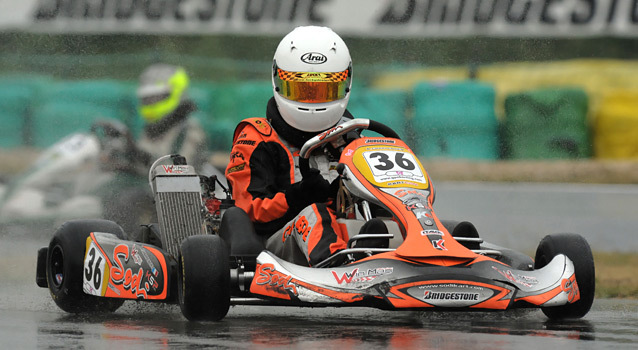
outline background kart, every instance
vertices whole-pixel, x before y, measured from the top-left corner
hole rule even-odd
[[[28,225],[42,227],[56,226],[71,219],[89,217],[97,217],[115,221],[129,233],[136,232],[139,226],[157,220],[153,203],[153,195],[148,186],[146,177],[138,174],[131,164],[130,155],[136,152],[135,142],[127,127],[118,120],[105,119],[97,121],[91,126],[90,131],[71,134],[43,151],[29,168],[15,177],[0,194],[0,226],[14,228]],[[200,172],[210,175],[222,175],[214,166],[206,166]]]
[[[520,253],[482,241],[472,223],[439,220],[432,208],[435,192],[429,177],[412,151],[385,125],[365,119],[355,119],[314,137],[301,149],[301,173],[307,172],[310,152],[323,146],[341,151],[340,165],[341,187],[336,201],[339,223],[350,232],[349,248],[339,252],[313,267],[296,265],[282,260],[263,249],[263,238],[256,235],[246,212],[214,196],[215,178],[197,175],[180,157],[172,156],[173,164],[160,166],[169,156],[159,160],[150,168],[149,179],[154,194],[159,223],[144,226],[138,242],[124,240],[124,232],[114,222],[97,220],[69,221],[59,228],[48,246],[38,252],[37,284],[49,288],[56,303],[67,312],[113,311],[127,299],[178,302],[184,315],[191,320],[220,320],[227,314],[230,305],[251,304],[306,306],[364,306],[388,309],[455,310],[498,310],[538,307],[552,319],[583,317],[589,310],[593,301],[595,285],[593,259],[588,243],[578,234],[558,234],[546,236],[538,246],[534,260]],[[357,233],[364,223],[373,220],[382,220],[390,230]],[[349,139],[353,131],[370,129],[384,136]],[[369,247],[372,240],[387,244],[387,248]]]
[[[7,189],[0,197],[0,225],[7,227],[18,227],[22,225],[37,223],[38,227],[50,227],[74,218],[89,217],[97,217],[115,220],[128,231],[136,228],[139,224],[154,220],[154,206],[145,203],[152,202],[152,194],[148,189],[145,178],[134,173],[126,156],[134,144],[132,137],[125,125],[118,121],[105,119],[93,123],[90,131],[71,134],[44,150],[30,167],[7,184]]]

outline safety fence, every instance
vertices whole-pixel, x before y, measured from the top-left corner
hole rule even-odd
[[[511,159],[577,159],[581,158],[624,159],[638,158],[638,62],[598,60],[507,64],[471,68],[465,67],[447,67],[379,73],[369,84],[354,85],[348,109],[357,117],[375,119],[392,126],[402,135],[420,156],[435,158],[484,160]],[[41,75],[0,75],[0,148],[32,147],[44,148],[72,132],[87,131],[93,122],[102,118],[119,119],[137,135],[143,126],[137,113],[135,82],[111,79],[63,80]],[[200,108],[196,115],[207,132],[212,150],[229,151],[233,131],[238,121],[246,117],[264,116],[267,102],[273,92],[269,81],[263,80],[221,81],[194,81],[188,93]]]

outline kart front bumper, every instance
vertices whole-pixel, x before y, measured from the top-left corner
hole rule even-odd
[[[385,309],[434,309],[438,308],[451,309],[502,310],[513,308],[556,306],[574,302],[580,299],[573,264],[565,255],[558,255],[546,266],[537,270],[526,271],[513,269],[496,261],[487,260],[451,267],[420,264],[398,259],[380,258],[333,268],[312,268],[295,265],[280,259],[265,250],[257,258],[257,267],[249,290],[253,295],[270,300],[278,304],[305,306],[367,306]],[[242,299],[236,299],[233,304],[242,304]]]

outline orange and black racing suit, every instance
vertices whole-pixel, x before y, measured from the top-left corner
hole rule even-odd
[[[312,266],[339,250],[346,248],[347,235],[336,222],[334,212],[324,203],[316,203],[300,208],[286,200],[286,191],[296,182],[302,179],[298,168],[299,148],[303,142],[297,140],[296,145],[280,136],[273,126],[284,123],[271,98],[267,111],[268,118],[252,118],[241,121],[235,130],[229,164],[226,170],[226,176],[232,188],[233,197],[237,206],[243,209],[254,223],[257,234],[266,236],[266,248],[281,258],[299,264]],[[331,165],[326,155],[311,156],[311,164],[319,169],[324,178],[331,180],[337,176],[336,171],[329,169]]]

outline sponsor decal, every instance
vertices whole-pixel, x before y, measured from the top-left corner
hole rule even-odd
[[[241,164],[234,166],[228,169],[227,174],[230,174],[239,171],[243,170],[245,167],[245,163],[241,163]]]
[[[247,133],[242,131],[238,137],[236,138],[238,139],[242,139],[247,137]]]
[[[437,239],[439,240],[433,240],[431,241],[434,248],[438,250],[443,250],[447,251],[448,250],[444,245],[445,240],[441,239]]]
[[[137,247],[138,246],[134,244],[131,251],[131,257],[132,257],[134,262],[138,265],[141,265],[142,263],[142,258],[139,253],[139,251]]]
[[[264,133],[268,133],[270,132],[270,128],[269,124],[265,123],[261,120],[255,120],[254,122],[258,128],[262,130]]]
[[[237,140],[235,144],[242,145],[254,146],[256,143],[256,141],[252,140]]]
[[[346,283],[345,284],[361,282],[368,282],[373,280],[377,277],[384,275],[388,275],[393,273],[393,267],[384,267],[380,268],[361,270],[358,268],[353,269],[351,272],[344,272],[340,277],[336,271],[331,271],[333,276],[339,285]]]
[[[423,228],[427,230],[430,229],[427,227],[434,226],[433,216],[434,218],[431,208],[427,204],[426,199],[419,197],[415,197],[407,200],[403,200],[406,209],[412,212],[418,220]]]
[[[165,173],[170,174],[182,174],[188,172],[189,168],[185,165],[162,165],[162,167]]]
[[[150,269],[153,273],[154,276],[158,276],[158,271],[153,262],[146,249],[142,249],[141,252],[141,253],[144,258]]]
[[[387,182],[387,186],[403,185],[410,186],[419,186],[419,183],[412,182],[408,181],[395,181],[393,182]]]
[[[505,271],[501,270],[495,266],[491,267],[508,280],[514,283],[527,287],[531,287],[539,282],[535,277],[522,275],[518,274],[515,275],[510,269]]]
[[[344,155],[347,156],[352,156],[354,154],[354,150],[353,149],[350,149],[346,150],[346,151]]]
[[[531,33],[553,37],[558,36],[579,36],[609,31],[618,33],[626,31],[638,22],[636,14],[636,2],[633,0],[632,11],[620,5],[619,1],[543,1],[521,0],[499,1],[460,1],[430,0],[427,6],[415,6],[415,1],[411,1],[412,6],[407,5],[408,1],[392,0],[384,3],[384,9],[378,9],[380,24],[388,29],[395,30],[417,26],[415,32],[421,33],[426,31],[435,36],[450,36],[474,33],[485,35],[525,36]]]
[[[282,243],[295,231],[302,236],[302,241],[306,242],[308,235],[313,230],[305,216],[301,216],[294,221],[284,229],[282,239]]]
[[[292,281],[292,276],[287,275],[280,272],[276,270],[273,264],[269,263],[260,265],[256,272],[258,272],[254,283],[258,285],[265,285],[278,288],[281,288],[290,292],[296,296],[298,295],[297,286]]]
[[[379,143],[394,144],[396,143],[395,140],[385,139],[368,139],[364,142],[367,143]]]
[[[456,283],[433,283],[412,287],[407,290],[408,294],[422,301],[435,306],[450,307],[464,307],[478,304],[492,297],[495,292],[491,289],[476,285]]]
[[[478,301],[480,297],[479,293],[452,292],[433,292],[429,290],[425,290],[423,300],[449,300]]]
[[[407,210],[412,211],[414,211],[418,209],[425,209],[426,207],[426,205],[421,202],[407,203],[404,202],[405,205]]]
[[[101,291],[94,289],[92,285],[89,283],[84,283],[83,286],[83,291],[88,294],[100,296],[101,295]]]
[[[441,238],[446,235],[444,232],[437,229],[428,229],[426,228],[420,232],[421,236],[427,236],[431,243],[433,247],[438,250],[445,251],[449,250],[445,246],[445,240]],[[423,225],[423,224],[431,226],[434,224],[431,220],[427,220],[424,224],[421,219],[419,222]]]
[[[407,171],[403,171],[399,170],[400,171],[393,170],[395,171],[389,171],[384,174],[389,177],[393,176],[400,177],[404,177],[409,179],[412,178],[422,178],[422,176],[421,175],[417,175]]]
[[[245,161],[244,155],[241,152],[237,151],[232,153],[231,153],[230,157],[230,161],[232,162],[236,160],[234,159],[242,159],[240,160]]]
[[[148,297],[148,293],[151,289],[156,290],[159,286],[159,285],[156,279],[151,277],[157,277],[158,272],[153,266],[150,271],[146,271],[141,266],[135,271],[130,267],[125,267],[125,263],[128,262],[130,255],[129,247],[123,243],[114,248],[113,255],[113,260],[114,264],[110,270],[111,282],[116,286],[121,285],[124,290],[129,292],[138,298],[144,299]]]
[[[327,62],[327,57],[324,55],[320,53],[316,52],[310,52],[303,54],[300,58],[302,62],[309,64],[321,64]]]
[[[409,191],[401,190],[395,193],[395,196],[407,196],[403,198],[399,197],[402,201],[405,206],[405,208],[413,213],[421,225],[421,227],[427,230],[434,225],[432,209],[427,201],[427,195],[422,192],[410,191],[413,194],[406,194]]]
[[[123,32],[211,34],[219,33],[240,34],[260,34],[264,27],[282,35],[293,25],[310,24],[328,26],[341,34],[356,37],[401,37],[439,38],[478,36],[509,37],[523,36],[544,37],[566,37],[599,36],[602,32],[610,36],[635,37],[638,23],[638,3],[634,0],[581,0],[563,1],[553,0],[463,1],[429,0],[341,1],[309,0],[272,1],[276,6],[269,6],[270,1],[202,0],[147,0],[143,1],[129,0],[22,0],[9,17],[20,30],[32,28],[44,32],[60,31],[67,32],[98,30],[102,33],[119,33]],[[334,13],[357,13],[356,25],[352,25],[352,16],[330,16]],[[4,0],[8,5],[16,0]],[[363,3],[366,7],[365,11],[360,10]]]
[[[429,218],[433,218],[433,216],[431,212],[429,210],[425,209],[423,210],[412,210],[417,219]]]
[[[444,234],[442,231],[436,230],[430,229],[432,230],[422,230],[421,233],[422,236],[431,235],[431,234],[436,235],[444,236]]]
[[[563,279],[561,283],[561,289],[568,295],[567,298],[570,303],[574,303],[580,299],[579,287],[576,281],[575,274],[574,274],[568,279]]]
[[[156,291],[159,286],[159,284],[157,280],[158,271],[155,269],[150,270],[152,271],[146,271],[146,272],[145,276],[153,291]]]
[[[343,126],[339,125],[338,125],[319,134],[319,140],[323,140],[327,137],[332,133],[343,128]]]
[[[394,194],[395,197],[399,198],[403,198],[407,196],[409,196],[405,199],[404,203],[408,204],[406,203],[409,201],[413,201],[415,196],[420,197],[427,199],[429,192],[427,191],[419,190],[413,189],[415,190],[398,189]]]

